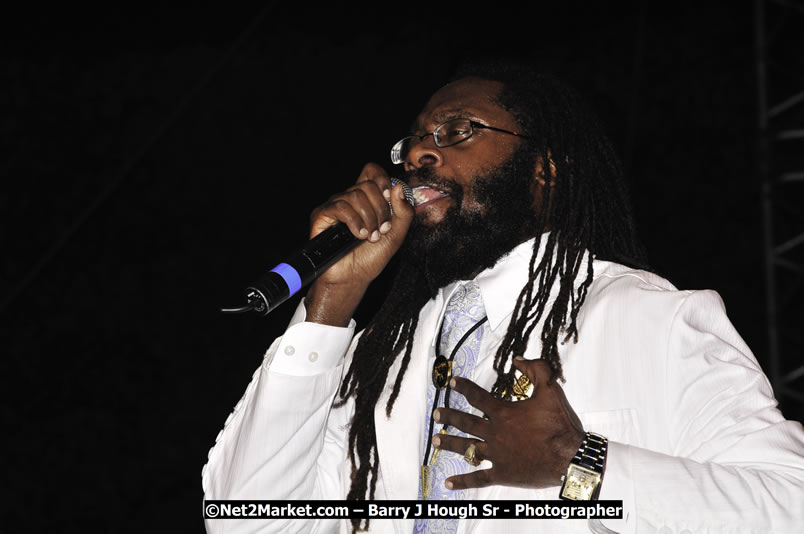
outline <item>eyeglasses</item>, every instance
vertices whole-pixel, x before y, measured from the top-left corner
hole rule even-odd
[[[528,137],[519,133],[490,126],[465,118],[460,118],[447,121],[436,127],[432,133],[408,136],[401,139],[391,148],[391,159],[394,164],[403,164],[413,147],[429,135],[433,135],[436,146],[441,148],[455,145],[472,137],[475,128],[480,129],[486,129],[518,136],[527,139]]]

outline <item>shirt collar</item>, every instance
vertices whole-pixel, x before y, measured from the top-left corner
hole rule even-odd
[[[528,280],[528,273],[529,263],[533,253],[535,238],[531,238],[517,246],[500,259],[494,266],[479,273],[474,280],[479,285],[490,328],[495,331],[512,314],[518,297]],[[441,289],[442,306],[446,306],[452,294],[458,288],[467,281],[457,281]],[[540,242],[536,260],[537,265],[543,255],[549,233],[543,233]]]
[[[505,320],[510,318],[520,293],[527,283],[528,277],[529,264],[534,252],[535,237],[517,246],[492,267],[481,272],[475,279],[479,286],[491,329],[495,331]],[[548,234],[544,233],[540,241],[536,261],[536,266],[543,256]]]

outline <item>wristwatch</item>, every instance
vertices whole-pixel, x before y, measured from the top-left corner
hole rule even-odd
[[[576,454],[569,464],[567,474],[562,477],[562,485],[559,497],[566,500],[592,500],[597,498],[605,466],[608,438],[592,432],[587,432]]]

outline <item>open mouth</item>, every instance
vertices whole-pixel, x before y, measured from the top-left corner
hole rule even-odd
[[[416,208],[418,208],[445,197],[449,196],[449,194],[443,191],[425,185],[412,188]]]

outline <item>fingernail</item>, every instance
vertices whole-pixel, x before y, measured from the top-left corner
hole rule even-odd
[[[453,488],[453,483],[450,481],[446,481],[445,484],[446,488],[452,490]]]
[[[360,236],[364,237],[368,236],[368,230],[364,228],[360,228],[362,229],[359,232]]]
[[[436,447],[440,447],[441,441],[439,436],[437,435],[435,436],[434,436],[432,440],[432,444]]]
[[[379,240],[380,236],[379,232],[375,230],[371,235],[370,239],[371,241],[375,241]]]
[[[385,189],[383,192],[383,196],[384,196],[386,200],[390,200],[391,196],[391,193],[389,189]]]
[[[524,361],[526,359],[523,356],[519,355],[514,357],[514,360]]]
[[[391,230],[391,223],[387,221],[381,225],[379,229],[380,233],[384,234]]]
[[[456,379],[454,378],[453,377],[450,381],[450,387],[454,389],[456,387],[457,383]]]
[[[440,422],[440,410],[435,410],[433,414],[433,418],[436,422]]]

